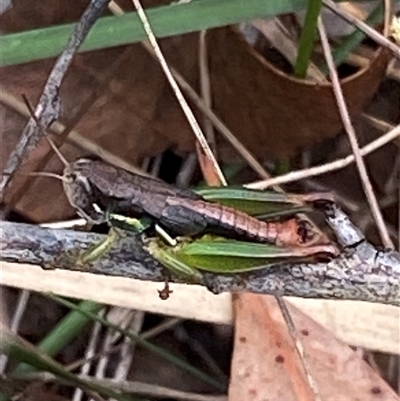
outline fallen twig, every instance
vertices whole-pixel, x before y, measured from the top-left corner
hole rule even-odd
[[[294,296],[308,298],[322,298],[356,300],[385,303],[400,306],[400,254],[394,251],[380,252],[365,240],[362,234],[335,204],[327,210],[327,220],[337,235],[339,242],[344,248],[340,256],[326,263],[317,263],[281,264],[249,274],[233,275],[204,273],[202,283],[215,293],[245,291],[282,296]],[[66,230],[52,230],[32,225],[3,222],[0,242],[1,260],[43,265],[72,270],[88,271],[88,267],[76,265],[76,257],[71,257],[99,240],[104,239],[104,235]],[[141,241],[137,237],[128,236],[123,238],[106,254],[99,259],[91,263],[89,269],[90,273],[127,277],[160,282],[164,282],[163,266],[143,249]],[[173,278],[172,281],[180,281]]]

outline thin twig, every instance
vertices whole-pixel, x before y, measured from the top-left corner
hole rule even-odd
[[[89,373],[92,365],[93,357],[95,353],[96,348],[102,326],[99,322],[94,322],[88,344],[85,351],[85,363],[81,366],[80,373],[82,375],[90,374]],[[84,395],[84,391],[79,387],[75,389],[72,399],[72,401],[81,401]]]
[[[386,121],[369,114],[363,112],[362,116],[368,124],[369,124],[373,127],[382,132],[392,131],[395,127],[394,125],[389,123]],[[400,145],[400,139],[396,137],[394,142]]]
[[[227,185],[227,184],[222,171],[197,121],[194,115],[182,93],[171,72],[161,50],[145,13],[139,0],[132,0],[135,7],[137,9],[138,15],[141,20],[149,40],[156,54],[162,68],[173,90],[175,95],[178,100],[193,131],[205,154],[210,161],[220,181],[223,185]]]
[[[211,90],[209,72],[207,49],[206,31],[201,31],[199,34],[199,44],[198,48],[200,87],[200,91],[202,98],[208,107],[212,108],[211,95]],[[218,186],[223,185],[218,176],[216,175],[211,163],[202,150],[197,140],[196,145],[196,152],[198,156],[198,160],[202,174],[208,186]],[[215,156],[217,156],[217,146],[213,127],[211,121],[203,114],[203,127],[207,141]]]
[[[17,305],[13,316],[11,322],[10,328],[11,332],[16,333],[18,332],[19,326],[28,303],[31,292],[24,289],[19,293]],[[7,364],[8,360],[8,354],[0,354],[0,374],[3,374]]]
[[[166,399],[164,398],[188,401],[227,401],[227,397],[224,395],[207,395],[187,392],[152,384],[131,381],[115,382],[111,379],[98,379],[85,375],[79,375],[78,377],[93,384],[104,386],[124,394],[133,394]],[[46,383],[67,383],[58,377],[47,372],[35,372],[25,376],[24,379],[29,380],[39,380]]]
[[[246,185],[247,188],[258,189],[263,189],[275,185],[279,185],[323,174],[341,169],[351,164],[355,161],[355,155],[348,155],[347,157],[333,161],[322,165],[304,169],[297,170],[286,174],[269,179],[255,182]],[[364,147],[360,149],[360,155],[364,156],[369,154],[392,141],[396,138],[400,136],[400,125],[398,125],[389,132],[381,136]]]
[[[75,130],[71,130],[68,134],[66,141],[76,146],[76,147],[84,150],[91,154],[95,155],[107,162],[115,166],[120,167],[135,174],[150,176],[147,173],[110,152],[96,143],[85,137]],[[19,99],[4,89],[0,90],[0,103],[9,108],[26,117],[30,117],[29,111],[24,103]],[[66,131],[69,128],[57,120],[48,127],[47,131],[59,135],[63,135]]]
[[[395,57],[400,58],[400,47],[395,44],[381,34],[359,19],[355,17],[351,14],[345,11],[331,0],[322,0],[325,6],[348,22],[356,27],[363,32],[377,43],[382,46],[389,49],[393,53]]]
[[[30,118],[24,129],[19,142],[9,157],[5,165],[0,186],[0,199],[4,199],[4,194],[7,187],[11,181],[14,174],[22,162],[32,150],[34,150],[43,133],[53,121],[57,120],[61,109],[59,94],[59,88],[75,54],[90,30],[110,0],[91,0],[71,35],[65,49],[56,61],[46,83],[38,104],[35,110],[35,115],[40,124],[37,124],[34,118]]]
[[[141,333],[140,337],[143,339],[149,339],[156,336],[180,323],[183,320],[179,318],[169,318],[163,322],[153,328]],[[89,358],[84,358],[75,361],[67,365],[66,368],[69,371],[73,371],[83,365],[87,362],[99,359],[103,355],[101,351]],[[123,348],[124,344],[120,344],[113,347],[109,350],[109,354],[114,354],[119,351]]]
[[[102,93],[108,88],[108,84],[110,80],[115,74],[115,73],[130,53],[129,49],[125,49],[110,65],[105,74],[98,81],[99,87],[90,94],[88,98],[81,103],[77,114],[73,117],[59,134],[57,138],[57,144],[59,148],[69,136],[71,138],[73,137],[72,133],[73,129],[96,102]],[[29,177],[13,194],[11,198],[7,202],[7,208],[11,211],[21,197],[31,188],[37,178],[38,177]],[[45,155],[41,158],[40,162],[36,165],[36,171],[43,171],[53,156],[53,151],[49,148]],[[26,106],[29,110],[29,117],[33,116],[34,112],[30,109],[29,105],[28,100],[24,98]],[[51,126],[52,127],[54,125],[55,121]]]
[[[392,15],[392,1],[390,0],[384,0],[384,11],[383,30],[383,36],[388,39],[390,32],[391,23]]]
[[[212,99],[210,77],[207,43],[206,37],[207,33],[206,29],[199,32],[199,67],[200,85],[201,91],[200,89],[201,96],[207,107],[210,109],[212,108]],[[211,122],[205,115],[203,121],[204,127],[204,131],[208,142],[215,155],[217,155],[217,146],[215,136]]]
[[[343,124],[348,136],[349,140],[363,187],[368,202],[383,243],[386,248],[394,248],[387,229],[374,191],[363,159],[361,155],[355,130],[354,130],[340,83],[331,51],[330,46],[321,17],[318,18],[318,29],[325,58],[327,62],[335,96]]]
[[[123,346],[119,352],[119,362],[117,366],[114,370],[112,378],[114,382],[123,382],[127,381],[133,359],[134,351],[135,347],[135,343],[131,341],[128,337],[123,337]],[[138,336],[143,324],[144,313],[140,311],[130,311],[129,321],[126,327],[128,330]],[[109,401],[117,401],[116,399],[112,399]]]

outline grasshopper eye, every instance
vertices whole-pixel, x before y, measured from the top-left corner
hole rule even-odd
[[[73,173],[65,173],[64,175],[64,179],[68,184],[72,184],[75,180],[76,179],[76,175]]]

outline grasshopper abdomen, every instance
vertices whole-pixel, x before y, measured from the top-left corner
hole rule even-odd
[[[295,217],[284,221],[268,222],[259,220],[245,213],[225,205],[199,200],[167,198],[163,214],[163,218],[159,221],[170,228],[178,235],[193,235],[207,232],[219,234],[243,240],[280,245],[293,246],[299,246],[307,244],[312,238],[312,233],[304,223]]]

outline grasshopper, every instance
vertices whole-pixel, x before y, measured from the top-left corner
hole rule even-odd
[[[59,176],[51,173],[32,173],[58,178],[62,181],[65,193],[70,203],[76,210],[78,214],[92,224],[101,224],[109,221],[110,212],[117,215],[139,218],[145,216],[149,217],[156,223],[174,236],[195,236],[207,233],[216,234],[245,241],[275,244],[279,246],[308,246],[314,238],[314,234],[307,222],[291,217],[283,221],[261,221],[235,208],[207,200],[197,193],[188,189],[180,189],[153,178],[137,175],[99,160],[94,160],[87,158],[81,158],[70,164],[51,141],[54,150],[64,165],[63,175]]]
[[[131,173],[102,161],[85,158],[81,158],[72,163],[68,162],[50,139],[50,144],[64,165],[63,175],[48,173],[33,173],[33,174],[54,177],[62,181],[67,198],[78,214],[92,224],[108,223],[112,226],[116,219],[110,220],[111,216],[117,216],[126,223],[132,218],[147,217],[153,223],[175,236],[186,236],[193,237],[209,233],[245,242],[269,244],[284,247],[287,255],[293,248],[293,257],[318,255],[319,253],[332,255],[336,253],[334,247],[326,244],[318,245],[318,239],[308,223],[292,216],[298,211],[299,204],[319,199],[313,196],[271,194],[271,198],[282,203],[286,202],[294,204],[285,212],[285,220],[271,221],[262,221],[241,210],[219,202],[207,200],[198,193],[188,189],[180,189],[156,179]],[[239,194],[239,199],[247,195],[254,201],[265,201],[267,195],[262,191],[221,188],[221,197]],[[218,189],[202,191],[212,198],[218,198]],[[146,224],[141,230],[146,230],[150,226]],[[101,244],[106,250],[107,244]],[[236,266],[235,272],[241,271]],[[283,252],[277,250],[279,255]]]

